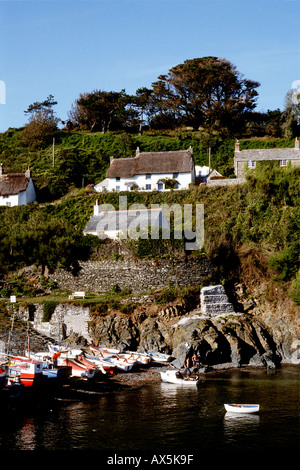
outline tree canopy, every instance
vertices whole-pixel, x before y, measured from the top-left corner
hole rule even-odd
[[[172,113],[174,117],[196,130],[202,127],[208,130],[234,133],[245,120],[246,114],[254,109],[256,104],[258,82],[245,79],[228,60],[215,57],[205,57],[190,60],[171,68],[168,74],[159,76],[157,81],[152,84],[154,92],[155,105],[161,114]]]

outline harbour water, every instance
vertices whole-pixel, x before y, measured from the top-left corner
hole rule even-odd
[[[2,414],[0,425],[0,450],[5,451],[68,451],[73,450],[102,452],[114,455],[124,452],[134,455],[142,452],[182,454],[236,450],[248,451],[253,450],[300,450],[300,403],[299,366],[284,366],[278,370],[255,369],[249,371],[243,370],[234,370],[204,375],[198,388],[185,388],[174,384],[158,383],[144,386],[138,389],[102,395],[94,394],[88,395],[86,399],[62,399],[57,397],[36,407],[32,406],[27,409],[7,409]],[[253,415],[231,415],[225,412],[224,403],[260,403],[260,413]]]

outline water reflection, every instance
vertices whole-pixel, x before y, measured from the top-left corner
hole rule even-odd
[[[284,369],[273,374],[263,370],[245,374],[241,371],[207,376],[198,388],[187,388],[173,384],[159,383],[131,391],[93,397],[84,401],[57,401],[33,412],[27,410],[24,414],[15,412],[3,417],[0,424],[0,448],[12,450],[70,450],[75,449],[92,450],[161,451],[214,450],[238,448],[269,448],[273,446],[287,446],[299,449],[299,377],[297,368],[287,373]],[[258,415],[239,415],[225,412],[224,403],[232,402],[243,403],[259,402],[262,409]]]

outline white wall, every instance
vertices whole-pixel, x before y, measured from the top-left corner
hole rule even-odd
[[[36,199],[36,195],[33,183],[31,179],[30,180],[26,190],[21,192],[18,194],[5,197],[0,196],[0,206],[8,206],[12,207],[13,206],[24,205],[35,201]]]
[[[173,179],[173,174],[152,174],[150,178],[146,179],[146,175],[137,175],[131,178],[120,178],[120,180],[116,180],[116,178],[108,178],[106,189],[111,192],[112,190],[119,191],[126,191],[130,189],[130,184],[125,184],[127,183],[136,184],[140,190],[146,190],[150,191],[157,190],[158,186],[157,184],[160,179]],[[188,189],[189,184],[194,181],[194,176],[193,172],[191,173],[182,173],[178,175],[175,179],[180,183],[178,189]],[[145,185],[151,185],[151,188],[145,189],[148,187]]]

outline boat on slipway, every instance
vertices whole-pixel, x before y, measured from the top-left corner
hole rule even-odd
[[[189,386],[194,387],[198,385],[200,380],[196,377],[187,377],[182,375],[179,370],[166,370],[168,371],[161,372],[161,378],[163,382],[168,383],[176,384],[185,386]]]
[[[259,404],[224,404],[225,409],[227,412],[234,413],[255,413],[259,412]]]
[[[66,366],[71,367],[71,376],[89,379],[95,378],[94,377],[96,373],[96,368],[91,366],[92,367],[88,367],[76,360],[77,359],[62,358],[58,357],[60,358],[57,358],[57,362],[58,366]]]
[[[147,352],[147,354],[151,359],[153,361],[160,363],[169,362],[173,359],[171,355],[166,354],[157,352]]]

